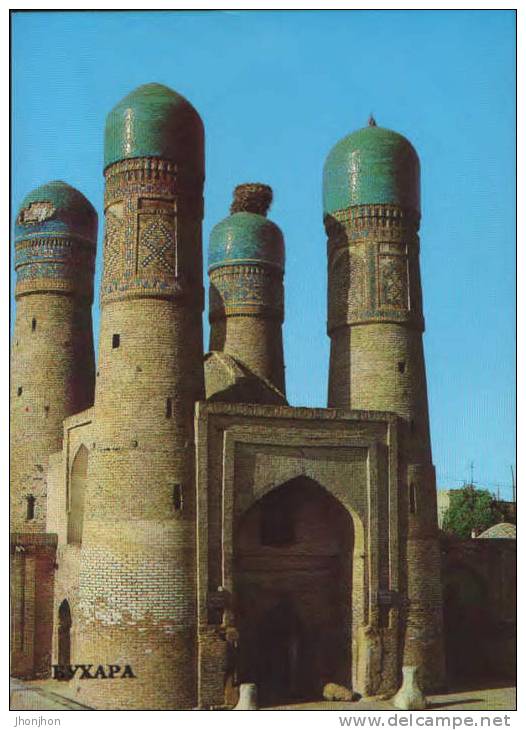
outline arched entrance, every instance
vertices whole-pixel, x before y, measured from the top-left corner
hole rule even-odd
[[[298,477],[269,492],[244,514],[236,527],[234,543],[234,568],[235,618],[239,631],[239,677],[241,682],[257,682],[260,701],[263,706],[303,700],[320,698],[324,684],[331,682],[347,685],[351,684],[351,621],[352,565],[354,537],[351,516],[341,504],[317,483],[306,477]]]
[[[70,607],[68,602],[65,598],[60,605],[58,613],[58,664],[62,667],[68,667],[71,663],[71,631],[72,621]]]

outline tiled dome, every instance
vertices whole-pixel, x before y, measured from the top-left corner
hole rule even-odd
[[[266,218],[265,213],[272,199],[272,191],[268,186],[255,183],[249,183],[236,187],[231,215],[216,225],[211,232],[208,256],[209,271],[221,266],[238,264],[263,263],[280,269],[284,269],[284,244],[282,232],[278,226]]]
[[[15,242],[35,238],[39,239],[70,236],[79,237],[96,243],[98,217],[94,208],[84,195],[73,187],[62,181],[51,181],[37,188],[27,195],[22,202],[16,218],[15,227]]]
[[[105,167],[124,159],[151,157],[166,159],[179,165],[186,175],[191,174],[197,178],[204,178],[204,131],[201,119],[194,107],[182,96],[166,86],[155,83],[148,83],[137,88],[121,100],[109,114],[106,121],[105,136],[104,161]]]
[[[370,125],[347,136],[338,142],[329,153],[324,166],[323,189],[324,214],[329,214],[352,206],[370,204],[394,204],[420,213],[420,168],[417,154],[410,142],[403,136],[391,130],[376,126],[374,119]]]

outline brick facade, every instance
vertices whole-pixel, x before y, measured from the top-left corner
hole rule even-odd
[[[356,184],[350,198],[345,187],[367,164],[348,176],[339,169],[326,170],[325,221],[328,237],[328,328],[331,350],[328,408],[297,408],[286,404],[282,339],[284,248],[280,229],[264,217],[273,192],[266,185],[239,185],[230,216],[216,227],[210,249],[211,352],[202,356],[202,240],[204,141],[202,124],[191,104],[167,88],[152,83],[131,93],[109,114],[106,132],[104,267],[100,293],[101,313],[98,365],[94,374],[89,307],[93,270],[87,265],[86,282],[60,246],[51,265],[34,238],[35,256],[20,255],[20,271],[30,265],[31,275],[20,274],[13,350],[12,437],[12,634],[14,674],[24,677],[47,675],[53,662],[131,666],[136,677],[90,682],[72,679],[78,701],[97,709],[172,709],[234,705],[240,681],[257,681],[263,703],[318,698],[326,682],[344,684],[365,695],[397,691],[403,664],[419,664],[428,689],[444,682],[441,568],[422,341],[423,321],[419,266],[417,153],[391,157],[401,166],[388,184]],[[23,206],[19,225],[56,218],[53,201],[36,197]],[[86,232],[86,212],[70,195],[71,219]],[[381,154],[360,131],[361,154]],[[27,520],[27,496],[37,496],[34,518]],[[372,190],[393,200],[363,200]],[[334,166],[346,161],[341,151],[329,158]],[[95,253],[79,243],[78,257]],[[63,289],[49,286],[51,270]],[[387,141],[400,146],[398,134]]]

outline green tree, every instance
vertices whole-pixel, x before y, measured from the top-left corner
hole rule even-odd
[[[477,535],[491,526],[505,520],[504,515],[497,502],[488,490],[478,489],[469,484],[462,488],[451,493],[449,507],[444,515],[443,524],[443,531],[469,539],[474,529]]]

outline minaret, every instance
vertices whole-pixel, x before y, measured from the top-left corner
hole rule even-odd
[[[403,664],[419,664],[427,687],[440,685],[443,677],[442,616],[439,551],[437,533],[435,473],[432,463],[425,368],[422,339],[424,325],[419,265],[420,171],[418,156],[410,143],[398,133],[377,126],[372,117],[367,127],[345,137],[330,152],[324,167],[324,221],[328,237],[328,332],[331,339],[329,386],[329,407],[375,411],[390,411],[399,415],[405,424],[401,447],[405,464],[400,500],[406,511],[400,530],[407,532],[406,570],[407,594]]]
[[[93,444],[89,456],[84,527],[80,560],[79,621],[73,643],[72,660],[77,662],[131,667],[136,678],[115,678],[111,681],[79,682],[78,700],[98,709],[169,709],[194,707],[196,700],[196,604],[194,446],[193,418],[195,401],[204,397],[202,326],[203,293],[201,224],[203,215],[204,133],[201,119],[191,104],[173,90],[158,84],[147,84],[130,93],[108,114],[105,137],[105,232],[98,370],[95,395]]]
[[[210,350],[222,351],[236,358],[258,375],[270,381],[281,393],[285,394],[285,381],[282,330],[284,315],[283,277],[284,269],[284,245],[282,233],[278,226],[265,217],[272,200],[272,191],[269,186],[256,183],[248,183],[236,186],[230,215],[214,227],[211,233],[208,260],[210,280]]]
[[[62,448],[63,419],[92,405],[95,378],[91,311],[97,230],[97,215],[91,204],[79,191],[60,181],[53,181],[34,190],[23,200],[15,222],[16,318],[12,344],[11,389],[11,532],[33,534],[46,532],[46,475],[49,455]]]

